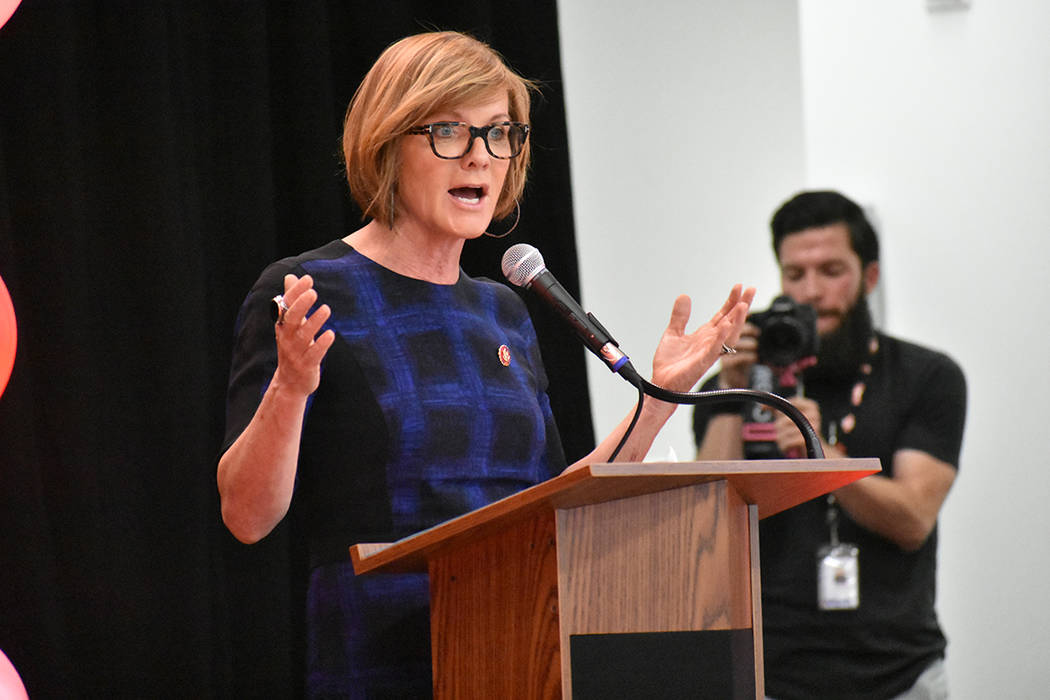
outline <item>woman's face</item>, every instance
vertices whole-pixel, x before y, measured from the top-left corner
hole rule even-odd
[[[437,157],[432,150],[427,135],[407,135],[401,138],[400,149],[401,160],[394,227],[403,232],[415,231],[430,236],[436,235],[463,239],[476,238],[486,230],[491,220],[508,171],[510,160],[491,157],[480,137],[474,139],[469,151],[461,158],[450,160]],[[442,121],[461,122],[478,127],[509,120],[507,97],[485,103],[441,110],[430,115],[420,123],[429,123]]]

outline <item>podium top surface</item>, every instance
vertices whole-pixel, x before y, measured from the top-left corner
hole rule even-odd
[[[746,502],[757,506],[759,519],[770,516],[881,470],[878,458],[857,459],[769,460],[686,462],[596,463],[567,473],[393,543],[362,543],[349,547],[356,574],[371,572],[397,573],[427,570],[427,560],[434,553],[534,515],[541,510],[572,508],[720,480],[727,480]]]

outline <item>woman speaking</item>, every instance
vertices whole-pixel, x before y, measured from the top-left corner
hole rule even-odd
[[[407,37],[386,49],[359,86],[345,117],[343,146],[350,191],[365,213],[367,224],[345,237],[267,267],[249,293],[238,317],[228,396],[226,436],[217,474],[224,523],[238,539],[248,544],[264,538],[292,509],[308,535],[311,570],[307,596],[307,693],[313,697],[427,697],[431,692],[427,579],[422,574],[355,577],[346,550],[354,542],[393,541],[551,478],[567,466],[546,393],[547,382],[533,326],[518,295],[503,284],[467,276],[459,265],[464,243],[484,234],[491,222],[515,212],[528,170],[530,84],[510,70],[490,46],[457,32],[436,32]],[[671,389],[689,390],[739,332],[754,292],[735,286],[713,319],[687,335],[690,299],[679,296],[654,356],[652,382]],[[640,461],[675,407],[655,400],[645,402],[638,422],[618,458]],[[606,461],[628,426],[627,417],[581,464]]]

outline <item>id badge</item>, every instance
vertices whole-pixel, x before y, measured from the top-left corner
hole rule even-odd
[[[859,572],[858,549],[855,545],[841,543],[834,545],[826,545],[818,551],[818,607],[822,610],[851,610],[859,608]]]

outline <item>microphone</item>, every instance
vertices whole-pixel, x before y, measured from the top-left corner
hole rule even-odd
[[[591,351],[601,359],[610,369],[638,388],[640,396],[635,416],[609,461],[613,461],[633,429],[640,413],[644,393],[669,403],[692,404],[753,401],[778,409],[791,418],[805,437],[808,458],[823,458],[824,454],[819,437],[802,412],[789,401],[775,394],[748,389],[730,389],[701,392],[677,392],[652,384],[640,376],[616,342],[592,314],[586,313],[546,268],[542,256],[536,248],[528,244],[520,243],[510,247],[504,254],[501,265],[503,274],[513,285],[533,290],[569,323]]]
[[[513,285],[530,289],[539,296],[570,324],[587,347],[615,373],[621,373],[625,378],[638,377],[629,358],[619,348],[618,344],[592,314],[584,312],[580,306],[547,269],[542,256],[536,248],[526,243],[520,243],[509,247],[503,256],[501,267],[504,275]]]

